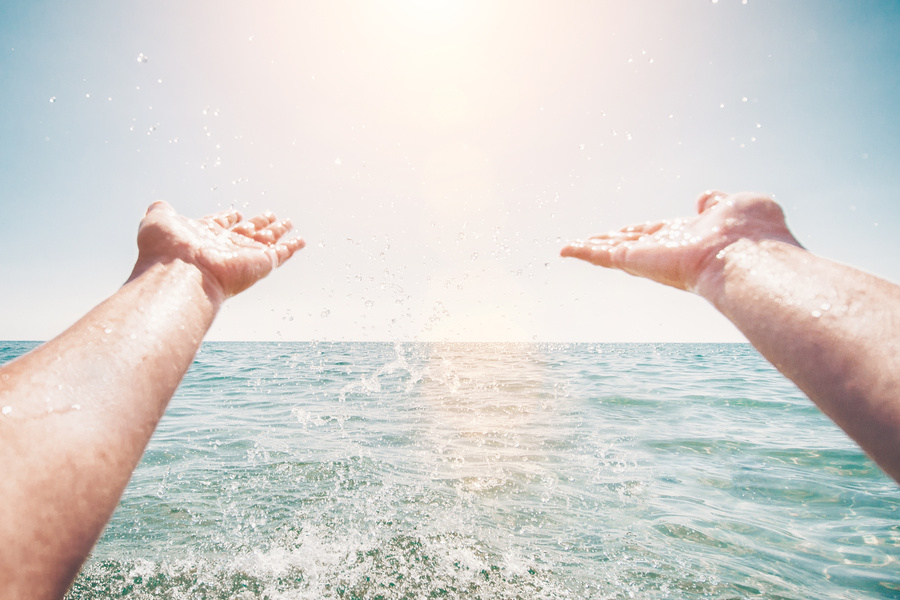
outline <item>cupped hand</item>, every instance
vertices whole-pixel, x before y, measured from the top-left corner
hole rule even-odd
[[[562,249],[561,256],[578,258],[599,266],[617,269],[680,289],[698,291],[698,284],[722,269],[723,250],[741,240],[759,241],[769,239],[801,246],[788,229],[780,206],[770,198],[755,193],[742,193],[730,195],[717,191],[704,193],[697,201],[697,217],[644,223],[571,243]]]
[[[139,256],[130,280],[154,264],[179,260],[197,267],[204,276],[204,285],[213,285],[225,298],[238,294],[282,264],[306,244],[300,237],[282,239],[293,228],[289,219],[278,220],[270,211],[244,221],[237,210],[225,211],[194,220],[180,215],[166,202],[156,202],[149,207],[139,227],[138,238]]]

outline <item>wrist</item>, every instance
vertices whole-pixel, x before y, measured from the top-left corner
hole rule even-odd
[[[799,251],[805,253],[804,249],[794,240],[781,240],[768,238],[760,240],[741,238],[718,251],[706,264],[697,280],[694,291],[722,311],[727,303],[729,290],[740,283],[758,275],[770,277],[776,276],[777,257],[790,253]]]
[[[756,243],[748,239],[742,238],[723,247],[705,261],[696,280],[692,291],[704,298],[715,306],[717,306],[725,288],[727,271],[748,252],[752,252],[751,246]]]
[[[214,312],[218,311],[227,296],[218,281],[196,265],[177,258],[166,261],[141,261],[140,257],[126,283],[126,285],[139,280],[151,281],[176,289],[186,285],[194,288]]]

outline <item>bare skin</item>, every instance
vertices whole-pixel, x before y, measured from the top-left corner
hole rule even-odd
[[[153,203],[141,223],[138,235],[139,258],[126,284],[61,335],[0,369],[0,459],[3,465],[0,490],[0,596],[11,599],[59,598],[64,595],[111,515],[149,439],[224,300],[244,290],[279,266],[305,244],[300,238],[283,239],[292,224],[267,213],[242,222],[239,212],[228,211],[193,221],[177,214],[167,203]]]
[[[574,242],[563,248],[561,255],[578,258],[599,266],[618,269],[680,289],[692,291],[707,299],[742,331],[749,341],[865,450],[889,474],[900,483],[900,309],[900,286],[844,265],[814,255],[804,250],[787,228],[781,208],[770,198],[750,193],[730,195],[710,191],[698,199],[698,215],[692,218],[643,224]]]

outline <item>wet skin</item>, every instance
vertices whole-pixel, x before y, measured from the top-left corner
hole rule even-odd
[[[224,300],[243,291],[284,262],[305,244],[300,238],[285,238],[292,224],[267,213],[245,221],[233,210],[194,220],[178,215],[170,206],[162,202],[151,205],[140,225],[138,237],[139,258],[129,279],[118,291],[59,336],[0,369],[0,458],[5,474],[0,480],[0,594],[4,598],[60,598],[65,593],[112,513],[154,429]]]
[[[698,294],[708,300],[741,330],[750,342],[859,444],[887,473],[900,482],[900,287],[885,280],[805,251],[788,229],[781,208],[767,196],[749,193],[731,195],[711,191],[699,197],[696,217],[636,225],[568,244],[561,251],[562,256],[578,258],[599,266],[617,269]]]

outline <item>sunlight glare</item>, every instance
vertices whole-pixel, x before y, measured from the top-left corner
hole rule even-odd
[[[461,0],[397,0],[397,12],[400,20],[405,21],[414,28],[426,29],[431,31],[445,29],[453,25],[460,15],[462,4]]]

